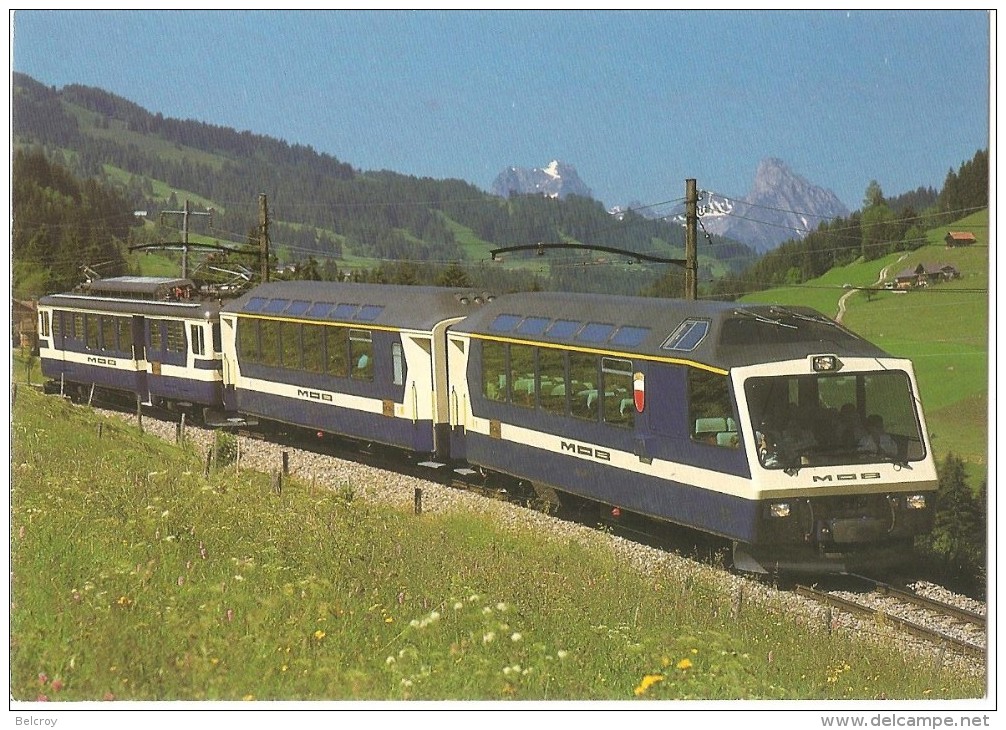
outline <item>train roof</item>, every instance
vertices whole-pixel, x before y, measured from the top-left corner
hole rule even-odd
[[[739,304],[730,302],[681,300],[544,292],[538,293],[500,296],[454,328],[488,338],[559,344],[578,349],[686,360],[724,369],[746,365],[804,357],[811,354],[881,357],[887,353],[812,308]]]
[[[444,320],[468,316],[493,297],[489,293],[461,288],[455,288],[314,281],[282,281],[262,284],[224,306],[224,312],[292,319],[347,323],[358,323],[361,327],[378,326],[428,331]]]
[[[192,280],[183,278],[125,276],[96,280],[83,284],[74,291],[43,296],[39,300],[40,305],[60,308],[153,316],[176,316],[189,319],[195,318],[204,319],[215,316],[221,310],[219,301],[198,298]]]

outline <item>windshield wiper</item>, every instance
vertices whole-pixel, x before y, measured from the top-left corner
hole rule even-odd
[[[752,318],[762,323],[774,325],[780,327],[792,329],[797,329],[796,325],[787,324],[775,319],[764,316],[748,310],[734,310],[734,314],[743,315]]]

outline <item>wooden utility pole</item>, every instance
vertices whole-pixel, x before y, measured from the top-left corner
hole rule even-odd
[[[686,235],[685,244],[685,299],[692,300],[697,300],[698,296],[697,273],[697,192],[695,179],[686,179],[686,224],[685,231]]]
[[[260,255],[260,277],[262,282],[267,282],[270,280],[269,275],[269,245],[268,222],[267,195],[263,194],[259,194],[259,233]]]
[[[191,215],[211,216],[214,214],[212,209],[207,212],[194,212],[190,210],[190,201],[186,198],[183,210],[173,211],[161,211],[161,217],[167,214],[174,215],[181,215],[183,219],[182,255],[181,274],[181,278],[188,278],[189,219]]]

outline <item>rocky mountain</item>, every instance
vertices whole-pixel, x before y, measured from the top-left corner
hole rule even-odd
[[[822,221],[837,217],[846,217],[851,213],[833,192],[813,184],[791,170],[783,161],[776,158],[767,158],[760,163],[751,189],[743,198],[735,199],[713,193],[704,195],[699,201],[702,227],[706,232],[731,238],[746,244],[761,254],[773,249],[786,240],[801,239],[817,228]]]
[[[543,168],[528,168],[508,167],[497,176],[489,190],[493,194],[502,197],[509,197],[514,194],[539,194],[550,197],[564,198],[570,195],[592,197],[592,190],[584,184],[573,166],[554,159],[550,164]]]

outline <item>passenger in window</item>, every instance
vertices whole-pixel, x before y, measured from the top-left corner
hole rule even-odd
[[[866,432],[859,441],[858,448],[861,452],[871,453],[894,457],[898,455],[898,446],[894,439],[886,433],[883,418],[878,414],[872,414],[866,420]]]

